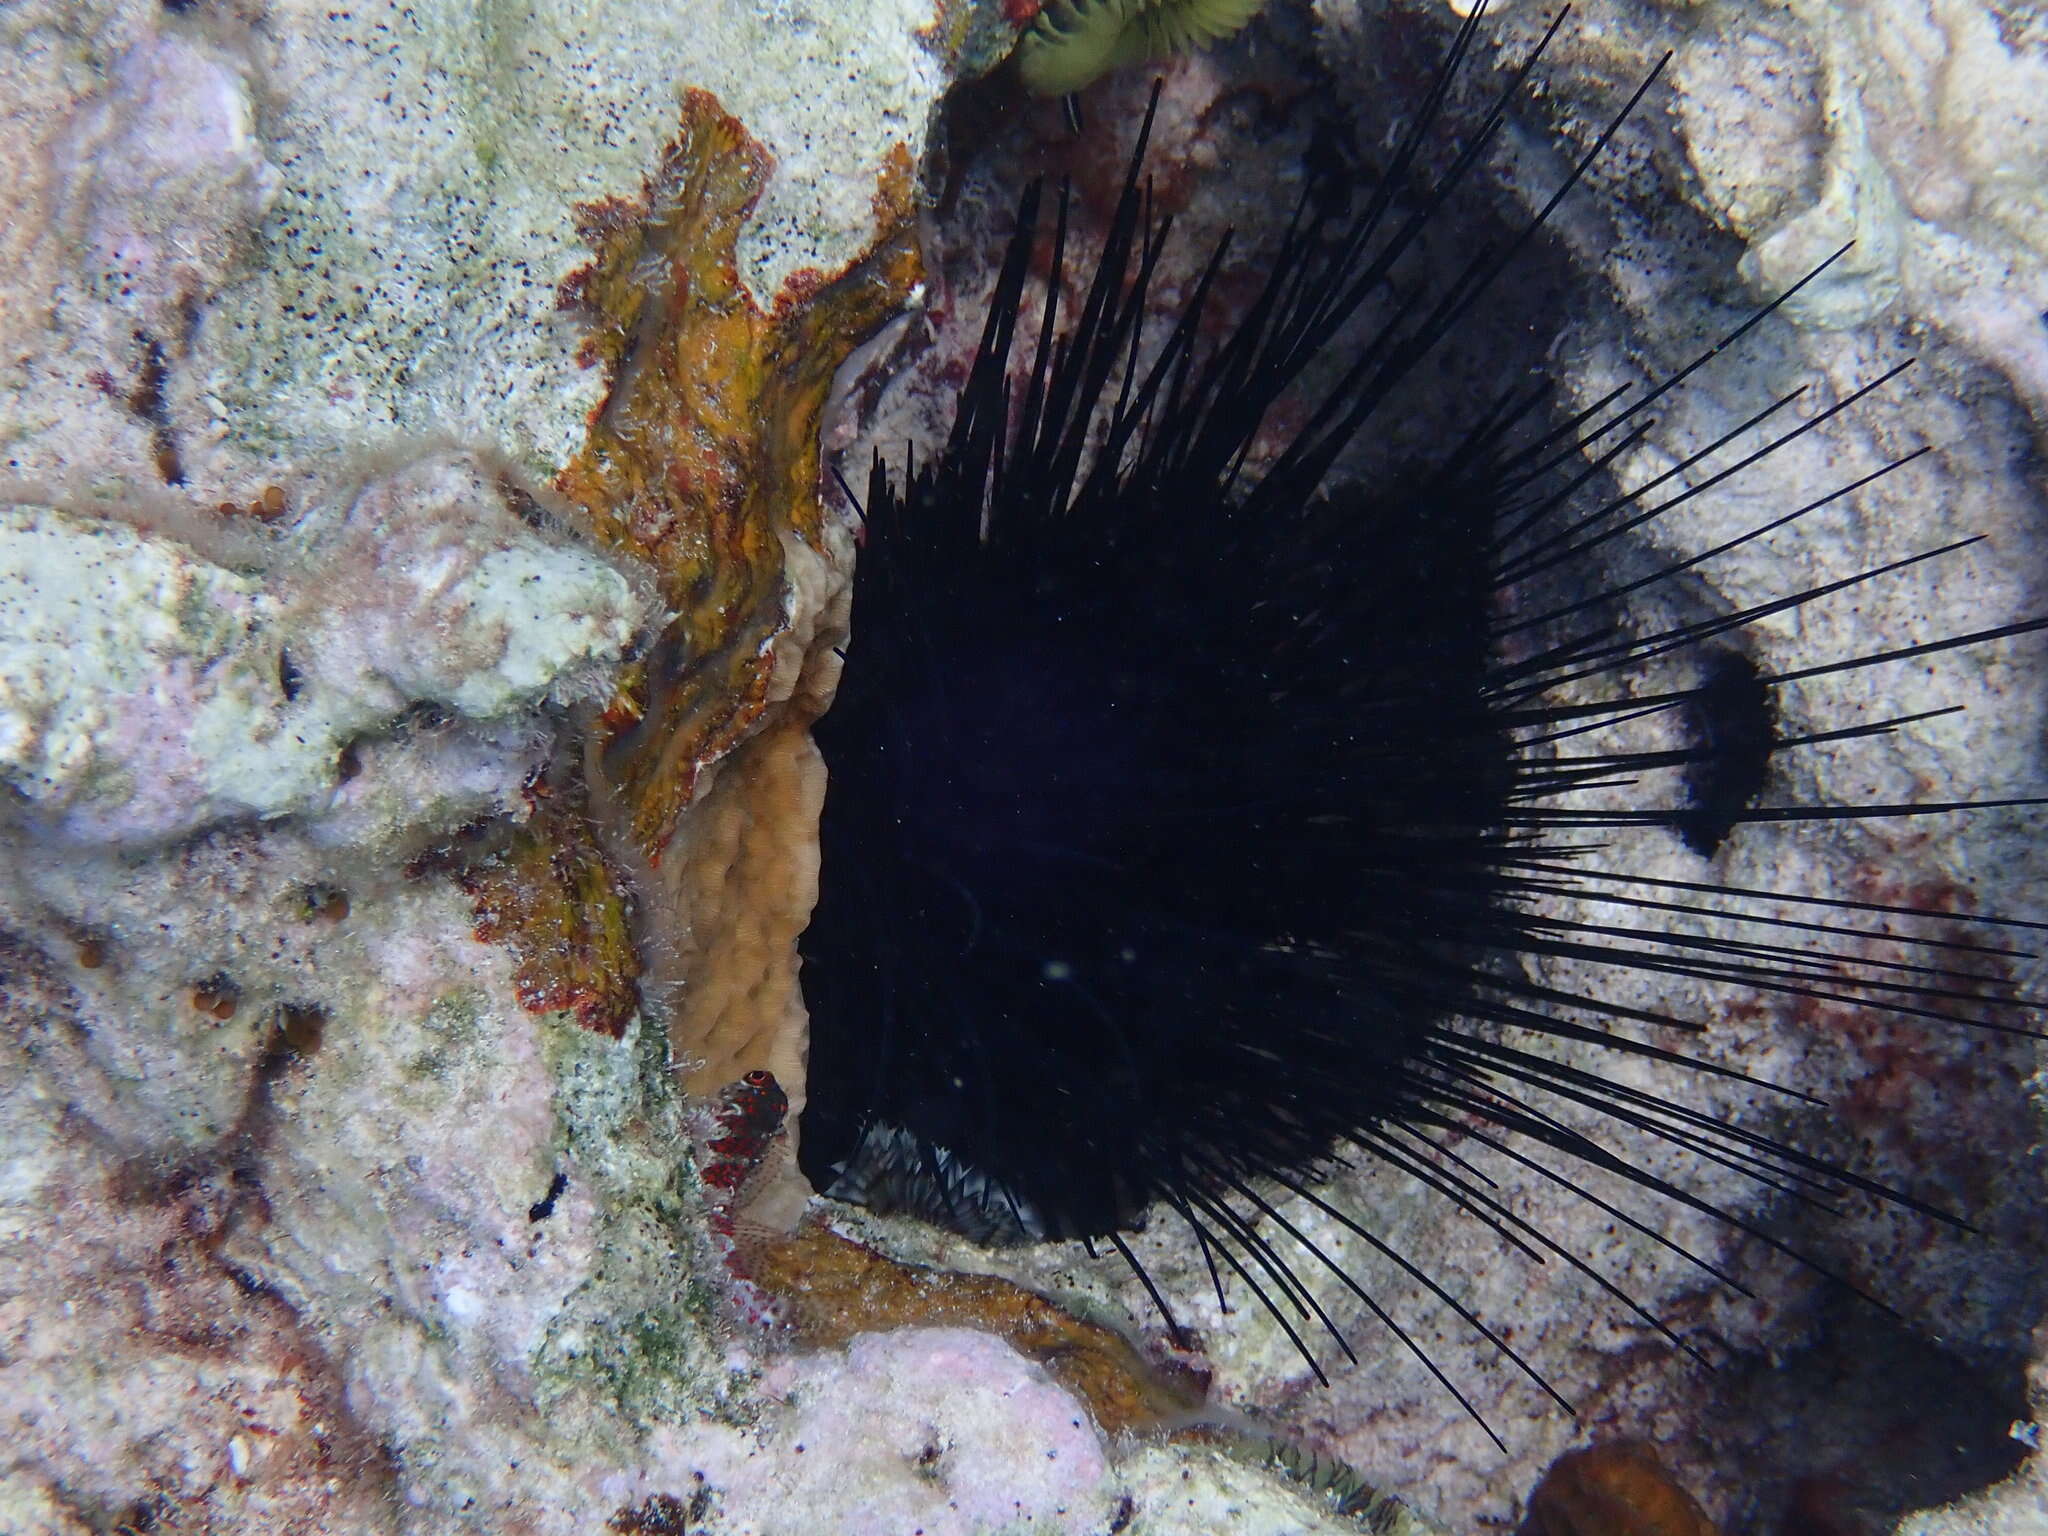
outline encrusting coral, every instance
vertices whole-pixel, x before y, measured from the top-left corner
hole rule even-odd
[[[834,375],[849,355],[901,306],[921,272],[911,233],[911,177],[907,157],[898,158],[876,193],[881,237],[865,256],[834,279],[810,271],[790,280],[770,311],[760,310],[739,280],[735,245],[772,169],[766,153],[708,92],[687,92],[681,129],[635,203],[612,198],[579,209],[580,227],[597,254],[561,288],[561,302],[593,323],[580,355],[611,379],[581,450],[558,477],[557,488],[586,512],[599,538],[650,565],[675,618],[658,638],[613,716],[617,729],[605,749],[603,771],[629,812],[628,831],[649,857],[658,857],[699,788],[697,775],[750,735],[767,706],[795,694],[807,641],[788,591],[795,544],[822,553],[818,426]]]
[[[680,131],[634,203],[612,198],[578,211],[595,259],[563,284],[561,301],[594,322],[582,355],[610,378],[582,449],[556,482],[605,542],[646,562],[673,617],[633,668],[585,752],[584,778],[617,857],[639,871],[653,982],[675,1001],[670,1043],[693,1091],[706,1094],[756,1068],[774,1071],[801,1105],[802,1016],[794,982],[794,941],[815,896],[815,829],[823,772],[804,728],[828,699],[844,617],[843,555],[830,550],[818,499],[820,419],[839,365],[901,306],[922,273],[911,231],[912,187],[907,155],[894,162],[876,192],[877,243],[839,277],[800,273],[765,312],[740,282],[736,245],[772,170],[768,154],[708,92],[688,92]]]
[[[903,303],[920,274],[911,229],[908,157],[895,161],[875,194],[876,243],[838,277],[800,271],[764,311],[741,281],[737,247],[774,168],[767,152],[707,91],[686,92],[680,128],[636,200],[610,198],[578,208],[578,226],[595,256],[561,285],[557,301],[590,324],[579,356],[608,380],[581,448],[556,481],[602,541],[651,568],[667,617],[588,733],[581,755],[543,785],[528,822],[479,849],[448,848],[439,860],[476,899],[481,933],[508,942],[521,957],[522,994],[538,1009],[572,1006],[587,1025],[615,1034],[637,1004],[644,937],[652,983],[675,1008],[670,1042],[694,1092],[709,1093],[757,1066],[801,1085],[802,1019],[795,1002],[793,941],[815,894],[815,823],[823,773],[803,728],[823,707],[836,659],[820,640],[844,631],[844,597],[817,503],[819,422],[837,367]],[[645,904],[634,932],[631,888]]]

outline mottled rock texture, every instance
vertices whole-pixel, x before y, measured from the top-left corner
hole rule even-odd
[[[990,18],[899,6],[129,3],[26,0],[1,15],[0,438],[0,1429],[0,1530],[289,1532],[720,1531],[1306,1531],[1341,1528],[1322,1506],[1218,1451],[1109,1444],[1040,1368],[986,1335],[919,1328],[781,1360],[725,1319],[656,988],[616,1040],[522,1005],[521,957],[477,938],[478,900],[439,873],[469,827],[525,824],[579,719],[661,618],[648,578],[576,533],[544,489],[578,449],[602,387],[557,287],[586,257],[573,206],[638,193],[691,85],[713,91],[779,161],[736,256],[735,277],[765,312],[866,249],[890,152],[917,159],[962,36],[987,49]],[[2024,10],[1956,2],[1673,8],[1595,0],[1580,7],[1512,134],[1502,204],[1530,206],[1659,52],[1679,57],[1545,257],[1574,301],[1545,336],[1566,401],[1668,370],[1765,293],[1853,234],[1856,250],[1732,366],[1702,377],[1620,472],[1638,482],[1803,380],[1821,405],[1917,349],[1910,378],[1774,464],[1773,484],[1659,534],[1685,550],[1924,442],[1933,454],[1792,542],[1725,561],[1693,598],[1740,602],[1966,533],[1991,537],[1947,574],[1845,617],[1772,631],[1773,656],[1836,655],[1883,635],[1994,623],[2038,595],[2048,256],[2048,36]],[[1586,1412],[1576,1427],[1355,1239],[1343,1257],[1452,1367],[1511,1445],[1503,1459],[1408,1354],[1365,1327],[1358,1364],[1316,1390],[1269,1321],[1207,1301],[1201,1255],[1158,1224],[1141,1246],[1207,1343],[1222,1400],[1251,1405],[1466,1529],[1504,1526],[1553,1454],[1590,1433],[1646,1434],[1718,1515],[1775,1520],[1798,1479],[1865,1479],[1873,1521],[1961,1490],[2026,1403],[2015,1383],[2044,1303],[2033,1050],[1763,1006],[1717,1021],[1713,1055],[1837,1101],[1836,1143],[1869,1143],[1873,1168],[1969,1208],[1983,1235],[1946,1238],[1900,1215],[1859,1211],[1821,1250],[1907,1320],[1855,1313],[1753,1241],[1686,1218],[1674,1230],[1757,1282],[1752,1305],[1527,1176],[1503,1195],[1730,1359],[1714,1378],[1689,1371],[1563,1265],[1502,1264],[1498,1236],[1380,1178],[1343,1184],[1380,1234],[1497,1321]],[[1313,56],[1374,124],[1411,103],[1446,16],[1421,4],[1277,8],[1246,42],[1172,76],[1162,186],[1212,228],[1284,205],[1296,150],[1252,104],[1294,104]],[[1852,761],[1817,753],[1802,793],[1884,799],[2039,782],[2040,656],[2034,652],[1835,690],[1829,705],[1971,703]],[[1853,898],[1973,889],[1983,909],[2048,911],[2026,821],[1986,816],[1967,828],[1754,840],[1730,873]],[[966,351],[987,256],[1022,173],[1015,162],[952,203],[932,287],[935,361]],[[1104,1318],[1152,1320],[1137,1286],[1064,1250],[1012,1261],[878,1227],[876,1238],[962,1268],[1012,1267]],[[1912,1530],[2012,1536],[2039,1528],[2038,1464]],[[1142,92],[1125,82],[1092,101],[1094,182],[1117,165]],[[1882,1410],[1899,1401],[1970,1442],[1976,1462],[1943,1461]],[[918,410],[888,396],[834,441],[899,443]],[[827,597],[791,582],[791,626],[813,634]],[[1795,1123],[1765,1095],[1726,1095],[1770,1129]],[[1538,23],[1514,6],[1488,24],[1512,50]],[[1669,850],[1644,850],[1645,870],[1697,874]]]
[[[1927,448],[1912,465],[1640,598],[1644,625],[1733,610],[1974,535],[1985,542],[1836,603],[1766,620],[1750,633],[1763,664],[1785,670],[2033,615],[2041,606],[2042,423],[2032,368],[2044,341],[2038,158],[2039,30],[1999,9],[1662,7],[1576,6],[1504,138],[1492,221],[1428,254],[1458,264],[1544,202],[1667,48],[1674,64],[1507,283],[1503,372],[1520,337],[1572,407],[1626,384],[1640,390],[1688,363],[1854,233],[1858,244],[1793,304],[1656,406],[1657,428],[1614,466],[1624,487],[1645,486],[1782,396],[1782,429],[1818,418],[1910,358],[1901,377],[1773,454],[1762,472],[1715,487],[1597,556],[1587,583],[1621,583],[1823,498],[1893,458]],[[1685,982],[1557,966],[1544,979],[1709,1025],[1691,1052],[1829,1101],[1827,1110],[1610,1057],[1573,1058],[1659,1099],[1682,1097],[1967,1211],[1974,1236],[1853,1200],[1838,1222],[1773,1198],[1738,1175],[1642,1149],[1650,1160],[1898,1308],[1896,1320],[1848,1299],[1749,1234],[1641,1199],[1597,1173],[1585,1185],[1752,1286],[1747,1300],[1527,1168],[1479,1155],[1510,1210],[1586,1257],[1722,1364],[1702,1372],[1565,1262],[1506,1254],[1500,1233],[1381,1168],[1336,1180],[1343,1206],[1495,1326],[1582,1412],[1568,1418],[1397,1263],[1298,1201],[1286,1211],[1404,1323],[1509,1444],[1503,1457],[1416,1358],[1313,1260],[1299,1267],[1360,1349],[1356,1367],[1324,1347],[1334,1386],[1318,1388],[1282,1330],[1239,1290],[1228,1315],[1213,1300],[1203,1253],[1165,1212],[1136,1246],[1217,1369],[1217,1395],[1256,1404],[1458,1526],[1509,1524],[1548,1461],[1586,1438],[1646,1437],[1728,1526],[1766,1528],[1792,1515],[1886,1526],[1906,1511],[2000,1476],[2020,1452],[2007,1427],[2029,1411],[2020,1378],[2044,1304],[2035,1045],[1926,1021],[1886,1023],[1834,1001],[1707,996]],[[1860,718],[1967,705],[1874,743],[1818,744],[1787,760],[1774,804],[2040,792],[2043,648],[2031,640],[1931,663],[1812,679],[1785,699],[1788,718],[1818,733]],[[1664,836],[1617,835],[1618,862],[1646,876],[2038,917],[2048,899],[2030,810],[1857,828],[1751,827],[1710,867]],[[1156,194],[1196,259],[1225,224],[1239,230],[1219,291],[1256,292],[1261,234],[1297,197],[1319,97],[1265,53],[1174,70],[1159,108]],[[1446,40],[1432,8],[1324,6],[1306,36],[1282,9],[1267,31],[1317,51],[1357,106],[1361,159],[1385,158]],[[930,1260],[1024,1275],[1063,1296],[1142,1319],[1163,1344],[1156,1311],[1113,1254],[1092,1265],[1046,1250],[1020,1258],[886,1222],[861,1230]],[[874,437],[932,441],[978,326],[969,299],[876,408]],[[932,264],[940,292],[971,295],[1001,229],[1003,171],[972,171]],[[1076,248],[1097,236],[1118,164],[1106,134],[1070,151],[1048,121],[1024,162],[1052,159],[1077,175]],[[1938,229],[1898,190],[1914,157],[1971,169]],[[1551,17],[1514,5],[1485,22],[1484,59],[1512,61]],[[1878,53],[1909,39],[1927,60],[1909,107]],[[1144,81],[1092,93],[1091,122],[1136,119]],[[1457,429],[1492,384],[1423,418]],[[1833,97],[1796,58],[1844,58]],[[1499,76],[1474,80],[1451,116],[1468,124]],[[1827,176],[1856,132],[1866,148],[1852,175]],[[1559,915],[1607,923],[1627,916],[1590,903]],[[1170,253],[1159,283],[1170,294],[1188,277]]]
[[[561,287],[589,257],[590,211],[637,197],[696,87],[766,148],[746,164],[729,247],[697,252],[768,325],[877,240],[885,170],[902,202],[954,49],[1000,41],[1001,22],[902,7],[28,4],[0,16],[0,110],[12,145],[0,174],[0,941],[0,1528],[14,1534],[160,1529],[263,1533],[701,1531],[1100,1529],[1116,1518],[1129,1484],[1080,1401],[993,1336],[914,1329],[780,1361],[727,1316],[666,1035],[670,983],[598,977],[633,909],[575,794],[577,742],[674,609],[651,570],[613,551],[547,487],[579,447],[608,382]],[[809,647],[844,575],[801,547],[763,599]],[[1267,1475],[1231,1473],[1277,1509],[1300,1503]],[[658,959],[675,935],[637,933]]]

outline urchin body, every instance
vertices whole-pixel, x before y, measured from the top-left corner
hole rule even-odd
[[[1102,1238],[1171,1193],[1220,1194],[1234,1179],[1317,1165],[1366,1105],[1391,1114],[1423,1024],[1464,1000],[1460,969],[1473,924],[1503,920],[1488,858],[1510,784],[1508,742],[1484,706],[1480,497],[1456,487],[1415,488],[1378,507],[1329,507],[1331,526],[1280,544],[1239,526],[1222,500],[1114,537],[1072,524],[1044,539],[991,537],[966,549],[891,548],[919,602],[916,633],[852,673],[819,736],[836,763],[824,844],[865,855],[825,888],[806,954],[820,1072],[837,1081],[867,1060],[870,1088],[807,1121],[810,1156],[872,1185],[889,1159],[923,1173],[927,1147],[985,1186],[959,1192],[994,1234]],[[853,1020],[897,1020],[885,1054]],[[832,1118],[852,1103],[866,1108],[862,1124]],[[1310,1094],[1303,1067],[1329,1080]]]

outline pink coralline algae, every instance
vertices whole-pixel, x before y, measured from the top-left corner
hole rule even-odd
[[[772,1369],[761,1384],[769,1396],[783,1396],[796,1409],[777,1434],[778,1446],[805,1454],[784,1462],[791,1496],[781,1516],[764,1515],[763,1531],[834,1530],[842,1536],[892,1536],[915,1527],[929,1536],[958,1536],[999,1529],[1099,1529],[1115,1500],[1100,1438],[1082,1405],[1038,1367],[987,1334],[956,1328],[919,1328],[857,1338],[844,1354],[786,1362]],[[821,1524],[804,1525],[806,1510],[832,1517]]]

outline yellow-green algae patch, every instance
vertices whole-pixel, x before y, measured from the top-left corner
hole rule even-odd
[[[479,988],[467,987],[443,994],[433,1002],[421,1022],[430,1043],[412,1054],[404,1063],[404,1075],[406,1079],[439,1081],[447,1075],[457,1060],[477,1038],[479,1021],[488,1006],[488,996]]]
[[[664,1037],[634,1021],[617,1044],[562,1015],[542,1022],[542,1043],[554,1091],[559,1143],[550,1150],[561,1167],[574,1170],[566,1197],[587,1196],[604,1209],[603,1236],[586,1279],[565,1298],[530,1358],[539,1406],[567,1411],[580,1392],[593,1392],[641,1429],[710,1417],[737,1424],[752,1422],[748,1370],[728,1355],[714,1297],[702,1279],[710,1263],[702,1247],[702,1207]]]
[[[1028,90],[1040,96],[1059,96],[1080,91],[1111,70],[1201,48],[1229,38],[1246,26],[1262,7],[1265,0],[1048,0],[1019,39],[1014,53],[1020,78]]]

